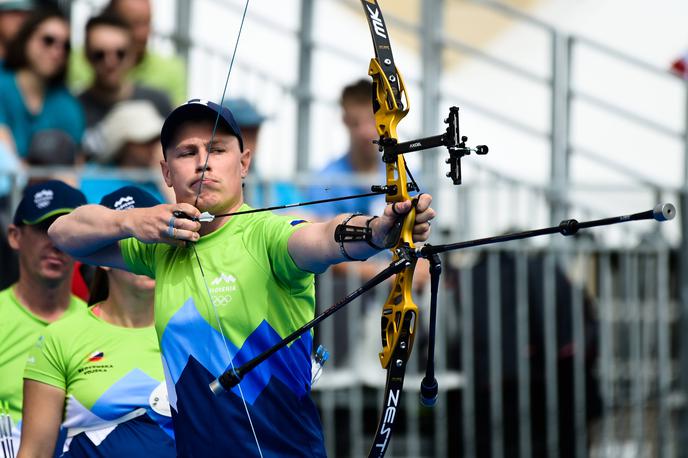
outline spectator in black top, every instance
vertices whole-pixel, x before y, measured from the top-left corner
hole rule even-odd
[[[79,97],[85,112],[87,128],[91,128],[100,122],[117,103],[126,100],[148,100],[154,105],[162,118],[166,117],[171,110],[171,102],[166,94],[156,89],[136,84],[127,78],[127,74],[134,64],[134,57],[132,39],[132,35],[128,25],[123,20],[116,16],[110,14],[93,17],[86,24],[85,51],[88,61],[94,72],[94,78],[92,84]]]

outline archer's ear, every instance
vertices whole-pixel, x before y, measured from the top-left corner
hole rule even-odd
[[[172,183],[170,175],[170,171],[168,162],[164,159],[160,161],[161,171],[166,185],[171,188],[172,187]]]
[[[241,155],[240,159],[241,167],[241,178],[245,178],[248,174],[249,169],[253,154],[252,150],[249,148],[245,148]]]

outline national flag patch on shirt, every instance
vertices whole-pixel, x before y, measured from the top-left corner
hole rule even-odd
[[[104,352],[100,351],[96,351],[96,352],[91,353],[88,358],[88,361],[91,362],[96,362],[102,360],[104,356]]]

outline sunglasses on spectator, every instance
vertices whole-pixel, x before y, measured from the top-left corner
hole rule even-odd
[[[108,54],[114,54],[117,59],[120,63],[124,60],[127,54],[127,50],[122,48],[113,50],[109,50],[97,49],[89,52],[89,58],[94,62],[99,63],[103,62]]]
[[[46,34],[41,37],[41,41],[43,45],[47,48],[51,48],[57,46],[63,48],[65,52],[69,52],[71,48],[70,42],[66,40],[61,40],[54,36]]]

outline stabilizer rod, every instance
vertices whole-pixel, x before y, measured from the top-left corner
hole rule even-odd
[[[656,205],[652,210],[631,214],[583,222],[579,222],[574,219],[564,220],[558,225],[545,228],[466,241],[442,245],[426,245],[416,250],[417,257],[427,258],[435,254],[472,247],[523,239],[545,235],[559,233],[565,236],[573,235],[581,229],[641,220],[652,219],[662,222],[674,219],[676,212],[674,205],[670,203]]]

